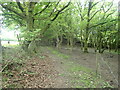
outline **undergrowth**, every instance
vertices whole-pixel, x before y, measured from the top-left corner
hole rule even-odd
[[[14,83],[10,83],[10,81],[17,73],[18,72],[19,73],[21,69],[24,65],[24,64],[26,61],[26,60],[30,58],[27,54],[27,53],[22,50],[19,46],[13,45],[11,46],[9,46],[5,48],[3,48],[2,53],[2,87],[5,88],[12,88],[19,87],[19,85]]]

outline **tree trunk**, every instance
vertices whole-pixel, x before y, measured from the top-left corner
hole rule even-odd
[[[87,24],[86,28],[85,35],[84,48],[84,52],[87,53],[88,53],[88,38],[89,34],[88,36],[89,32],[88,34],[90,20],[90,12],[92,7],[92,3],[91,0],[90,0],[88,6],[88,10],[87,15],[88,19],[87,20]]]
[[[88,28],[89,24],[87,24],[86,32],[85,36],[84,45],[84,52],[87,53],[88,53]]]
[[[102,53],[102,39],[100,35],[99,40],[99,53]]]
[[[67,45],[69,48],[70,44],[70,37],[68,35],[67,41]]]
[[[31,42],[28,47],[28,52],[29,54],[33,54],[37,53],[37,46],[35,40],[31,41]]]
[[[57,34],[56,41],[56,45],[57,43],[56,47],[59,48],[59,41],[60,41],[58,36]]]
[[[28,15],[25,17],[27,18],[26,21],[27,29],[29,32],[33,32],[34,30],[34,23],[33,12],[34,8],[33,10],[35,3],[34,2],[30,2],[29,5],[28,11]],[[33,41],[28,42],[28,48],[27,46],[29,53],[34,51],[35,52],[37,51],[33,50],[37,47],[35,43],[35,38],[33,39],[33,38],[30,38],[34,40],[31,40]],[[29,48],[32,46],[33,48],[34,49]],[[32,44],[33,44],[34,45],[32,45]]]
[[[72,52],[73,44],[73,39],[74,38],[70,37],[70,46]]]
[[[17,38],[19,43],[20,46],[21,44],[21,37],[20,39],[19,34],[17,34]]]
[[[81,44],[81,50],[83,50],[84,44],[82,36],[83,34],[81,29],[81,42],[80,40]]]
[[[118,44],[116,40],[115,45],[115,52],[119,51],[118,50]]]

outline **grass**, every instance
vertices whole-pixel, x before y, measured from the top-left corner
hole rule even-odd
[[[73,86],[71,87],[76,88],[94,88],[99,87],[103,88],[106,87],[110,87],[112,88],[112,86],[110,86],[108,82],[106,82],[103,80],[98,76],[96,76],[95,72],[89,68],[87,68],[71,60],[69,60],[70,58],[70,56],[64,54],[59,52],[59,51],[49,47],[47,48],[54,54],[61,58],[63,58],[62,60],[63,64],[65,67],[65,68],[69,74],[69,77],[73,78],[70,81],[70,82]],[[20,71],[21,66],[19,64],[23,63],[28,58],[30,57],[26,55],[25,52],[20,51],[18,46],[11,46],[15,49],[11,49],[4,54],[4,56],[3,56],[5,60],[12,60],[12,63],[20,63],[16,66],[16,70],[19,71]],[[3,76],[3,84],[4,86],[6,82],[7,84],[7,82],[11,77],[12,75],[13,77],[13,73],[8,69],[6,69],[3,73],[3,75],[6,75],[6,77]],[[8,83],[5,87],[9,88],[12,87],[10,88],[18,87],[19,85],[12,83]],[[22,74],[26,74],[33,75],[36,73],[28,71],[24,71],[22,72],[20,73]],[[59,76],[66,77],[66,74],[64,73],[60,73]],[[42,59],[46,58],[43,56],[38,57]],[[5,63],[7,62],[2,62]]]
[[[115,50],[111,50],[110,52],[108,51],[110,50],[105,50],[105,52],[109,52],[110,53],[113,54],[120,54],[120,50],[119,49],[116,53]]]
[[[66,74],[63,73],[59,74],[59,76],[66,76],[64,75]]]
[[[98,76],[96,76],[95,72],[91,70],[88,68],[81,66],[79,66],[75,64],[75,65],[74,67],[74,62],[71,67],[68,68],[68,70],[72,73],[72,77],[77,78],[70,81],[73,83],[75,83],[73,86],[73,88],[89,88],[104,87],[109,87],[107,86],[111,87],[109,84],[110,83],[108,83],[103,80]],[[83,86],[82,87],[79,85],[83,84]],[[104,84],[105,83],[106,83],[108,84]]]
[[[84,88],[86,87],[89,88],[87,87],[91,88],[95,88],[96,86],[94,80],[95,82],[95,79],[99,77],[96,77],[94,71],[81,65],[77,64],[75,62],[71,62],[67,63],[69,62],[65,63],[65,66],[67,66],[67,70],[71,73],[71,78],[72,76],[73,80],[71,80],[71,83],[74,85],[71,87],[76,88],[81,88],[85,87]],[[80,86],[81,85],[83,86]]]
[[[49,47],[47,47],[52,53],[62,58],[67,59],[69,58],[69,56],[61,53],[59,51]]]
[[[67,72],[69,73],[69,77],[74,78],[72,79],[71,79],[70,83],[73,85],[72,88],[94,88],[98,87],[103,88],[107,87],[114,88],[110,85],[109,84],[109,83],[105,81],[101,78],[100,77],[99,73],[96,77],[96,75],[95,71],[94,71],[91,69],[83,66],[71,60],[69,60],[70,58],[70,56],[64,54],[59,52],[59,51],[49,47],[48,48],[51,52],[59,57],[63,58],[62,61],[63,62]],[[58,75],[65,77],[68,76],[64,73]]]
[[[73,73],[73,75],[71,76],[78,78],[74,80],[73,81],[77,83],[78,82],[84,84],[83,87],[86,88],[91,88],[102,87],[100,88],[105,87],[111,87],[112,88],[112,86],[110,86],[108,82],[106,82],[101,78],[100,78],[99,74],[97,77],[95,73],[95,72],[88,68],[84,67],[80,65],[78,65],[74,63],[72,63],[72,66],[68,68],[69,71]],[[78,88],[80,84],[76,84],[78,85],[73,86],[73,88]]]
[[[46,57],[44,56],[39,56],[41,55],[37,56],[41,59],[44,59]]]

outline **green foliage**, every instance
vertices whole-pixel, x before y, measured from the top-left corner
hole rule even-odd
[[[52,48],[48,47],[49,51],[50,49],[52,53],[55,54],[60,57],[66,59],[70,58],[69,57],[68,55],[63,54],[56,50]]]
[[[81,41],[84,46],[80,45],[85,48],[83,49],[88,49],[88,44],[89,42],[92,46],[91,47],[99,48],[99,50],[100,50],[104,49],[100,47],[117,49],[119,40],[116,34],[118,34],[117,14],[117,10],[116,5],[113,5],[113,2],[103,2],[105,1],[97,2],[93,2],[89,3],[89,0],[87,0],[83,3],[84,2],[71,2],[69,5],[68,2],[41,2],[33,3],[27,2],[21,3],[20,1],[20,6],[15,2],[9,2],[4,5],[6,3],[1,3],[3,15],[4,19],[3,18],[3,23],[12,30],[15,29],[20,29],[20,38],[23,40],[31,41],[36,40],[38,41],[43,40],[54,42],[53,39],[59,39],[59,43],[61,44],[64,39],[66,39],[68,44],[69,45],[73,46],[76,41],[74,40],[77,39]],[[68,4],[68,6],[66,7],[64,6]],[[61,36],[63,40],[60,39]],[[97,44],[100,42],[99,46]],[[31,12],[28,11],[32,10],[31,11]],[[19,7],[21,6],[22,8]]]

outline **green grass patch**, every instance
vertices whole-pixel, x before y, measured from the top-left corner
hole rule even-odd
[[[109,52],[109,50],[104,51],[106,52],[113,54],[120,54],[120,50],[119,49],[116,53],[115,50],[112,50]]]
[[[59,76],[65,76],[65,74],[64,73],[60,73]]]
[[[68,63],[68,60],[64,60],[64,65],[65,65],[67,70],[70,74],[70,78],[71,77],[74,79],[70,81],[72,82],[71,83],[74,85],[71,87],[76,88],[94,88],[98,87],[102,88],[107,87],[111,87],[111,88],[113,87],[108,84],[110,83],[105,82],[102,78],[101,80],[99,73],[96,77],[96,75],[95,71],[94,71],[91,69],[83,66],[79,64],[74,62],[75,61],[69,61]]]
[[[69,56],[61,53],[59,51],[49,47],[47,48],[54,54],[62,58],[67,59],[69,58]]]
[[[28,71],[21,71],[20,74],[23,75],[21,74],[33,75],[38,74],[36,72]]]
[[[86,71],[84,72],[89,72],[93,71],[88,68],[81,66],[70,66],[72,67],[68,69],[72,72],[73,72]]]
[[[16,44],[3,44],[2,46],[7,47],[9,47],[16,48],[20,46]]]
[[[100,77],[99,73],[96,77],[96,72],[91,69],[77,63],[73,60],[74,61],[70,60],[69,61],[70,56],[60,53],[59,51],[49,47],[48,48],[51,52],[59,57],[63,58],[62,60],[63,64],[65,67],[66,71],[71,75],[68,76],[74,79],[71,79],[70,83],[74,86],[71,87],[76,88],[94,88],[98,87],[96,88],[100,87],[98,88],[111,87],[112,89],[112,86],[108,85],[110,84],[106,82],[101,78]],[[61,76],[66,77],[66,74],[62,73],[63,74],[58,74]]]
[[[41,59],[44,59],[46,57],[44,56],[37,56]]]

